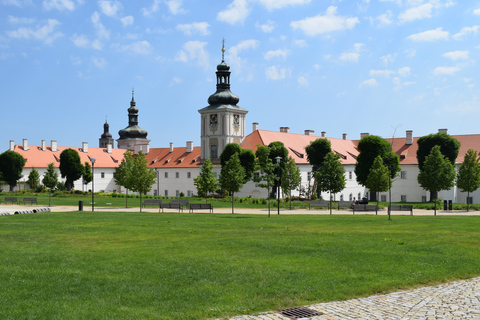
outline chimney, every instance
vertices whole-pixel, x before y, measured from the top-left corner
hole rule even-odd
[[[312,136],[314,136],[314,130],[305,130],[305,135]]]
[[[290,128],[288,127],[284,127],[284,132],[286,133],[290,133]]]
[[[439,129],[438,132],[440,133],[444,133],[448,134],[448,129]]]
[[[365,138],[363,137],[369,136],[369,133],[361,133],[360,135],[360,139]]]
[[[46,150],[46,147],[45,140],[41,140],[41,150],[44,151]]]
[[[285,127],[280,127],[280,132],[284,132]]]
[[[253,123],[252,124],[252,130],[253,132],[259,130],[259,123],[255,122]]]
[[[14,140],[10,140],[9,143],[9,151],[14,151]]]
[[[348,134],[344,133],[342,135],[343,140],[347,140],[347,135]]]
[[[321,132],[321,137],[325,138],[326,136],[326,132],[324,131]]]
[[[193,150],[193,141],[187,141],[186,144],[186,151],[187,153],[191,153]]]
[[[52,152],[57,152],[57,141],[55,140],[51,140],[51,148]]]
[[[172,153],[174,148],[173,149],[173,144],[171,141],[170,146],[170,153]]]
[[[107,144],[107,152],[108,154],[112,154],[112,144]]]
[[[29,150],[28,144],[28,140],[27,139],[23,139],[23,144],[22,142],[23,148],[24,152],[25,151]]]
[[[82,149],[84,153],[88,153],[88,142],[82,142]]]
[[[407,130],[406,133],[406,145],[412,145],[413,143],[413,131],[411,130]]]

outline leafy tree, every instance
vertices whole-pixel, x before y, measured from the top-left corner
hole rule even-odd
[[[257,145],[257,149],[255,153],[257,160],[257,169],[260,171],[258,175],[254,180],[258,182],[258,186],[265,188],[267,188],[268,211],[270,217],[270,188],[273,184],[274,180],[273,172],[275,168],[269,156],[270,152],[270,147],[263,145]]]
[[[127,150],[125,153],[120,165],[115,169],[114,175],[114,179],[116,184],[125,188],[126,192],[126,209],[128,206],[128,189],[130,188],[129,183],[128,176],[129,178],[130,167],[132,163],[132,159],[133,155],[132,155],[131,151]]]
[[[391,180],[389,175],[389,171],[386,165],[384,165],[382,158],[378,155],[374,162],[366,181],[366,186],[370,191],[375,193],[382,192],[389,190],[391,186]],[[376,214],[378,214],[378,196],[377,201]]]
[[[480,188],[480,157],[477,156],[477,152],[473,149],[469,149],[465,155],[463,163],[460,166],[457,175],[457,185],[459,189],[463,192],[467,192],[467,213],[469,210],[469,202],[470,192],[473,192]]]
[[[33,167],[28,176],[28,182],[32,190],[36,190],[38,188],[40,175],[39,174],[37,170]]]
[[[268,147],[270,151],[269,153],[269,157],[272,163],[275,167],[272,173],[274,178],[274,184],[272,188],[272,192],[271,197],[275,199],[277,197],[276,195],[279,188],[277,187],[280,185],[281,179],[286,162],[288,158],[288,151],[285,147],[283,143],[279,141],[276,141],[269,144]],[[276,165],[277,161],[276,158],[281,156],[280,167]]]
[[[26,161],[24,157],[18,153],[13,151],[4,151],[0,156],[0,170],[2,174],[3,180],[7,182],[10,187],[10,191],[14,192],[14,188],[17,184],[17,181],[22,177],[22,173],[24,165],[25,165]]]
[[[55,188],[58,182],[58,175],[56,171],[55,170],[54,165],[53,163],[49,163],[47,167],[47,169],[46,173],[45,173],[42,181],[45,187],[49,188],[49,207],[51,204],[51,193],[53,189],[54,188]]]
[[[443,155],[440,150],[440,146],[437,145],[433,147],[430,153],[426,158],[422,170],[417,177],[417,179],[422,188],[431,192],[435,195],[441,190],[447,190],[455,185],[455,178],[456,176],[454,167],[450,160]],[[436,197],[435,200],[435,214],[436,216]]]
[[[232,215],[234,212],[234,193],[240,191],[243,185],[244,178],[245,172],[244,168],[241,166],[239,158],[237,154],[234,154],[226,163],[221,169],[220,178],[220,186],[230,194],[232,198]]]
[[[85,185],[85,186],[93,180],[93,177],[92,168],[89,162],[85,162],[84,167],[84,171],[82,175],[83,181],[83,182]],[[93,193],[93,190],[92,191]]]
[[[202,167],[200,174],[195,178],[194,177],[194,182],[197,187],[199,196],[204,197],[207,203],[207,198],[208,194],[213,192],[217,190],[218,186],[218,182],[214,174],[213,170],[213,166],[210,159],[208,157]]]
[[[242,149],[239,144],[235,143],[228,143],[225,147],[220,157],[221,166],[223,167],[233,154],[237,154],[240,160],[241,164],[245,171],[244,183],[245,183],[252,179],[252,176],[255,169],[255,156],[252,150],[248,149]]]
[[[305,147],[305,150],[307,155],[307,159],[312,167],[312,172],[317,171],[322,165],[325,160],[326,155],[332,152],[331,146],[331,142],[325,138],[320,138],[313,141],[311,141],[309,145]],[[320,198],[320,191],[317,187],[317,182],[315,178],[312,190]]]
[[[345,170],[340,160],[340,155],[331,152],[326,155],[322,166],[318,170],[314,172],[318,185],[318,190],[323,191],[330,192],[330,214],[332,214],[332,194],[337,193],[341,191],[345,188],[346,184]]]
[[[241,148],[239,144],[235,143],[228,143],[225,147],[220,156],[220,162],[222,167],[225,166],[226,162],[235,154],[240,154],[241,150]]]
[[[289,195],[290,209],[292,210],[291,191],[299,187],[301,183],[301,179],[300,170],[296,165],[295,161],[292,157],[288,157],[288,158],[282,178],[281,185],[282,189]]]
[[[142,210],[142,195],[147,192],[151,190],[152,186],[155,182],[156,178],[156,174],[153,168],[148,168],[148,162],[144,154],[140,151],[138,155],[131,158],[131,165],[128,166],[130,170],[127,170],[127,178],[129,189],[140,194],[140,213]]]
[[[72,149],[65,149],[60,155],[60,164],[59,168],[61,173],[62,178],[66,178],[65,184],[68,192],[72,189],[74,181],[75,181],[82,177],[84,172],[84,168],[80,161],[80,157],[77,151]]]

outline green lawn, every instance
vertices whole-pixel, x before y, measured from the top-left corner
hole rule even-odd
[[[397,216],[390,221],[380,216],[359,215],[353,216],[282,216],[233,215],[145,213],[72,212],[0,216],[0,280],[2,291],[0,295],[0,319],[205,319],[273,310],[325,301],[344,299],[480,275],[480,217]]]

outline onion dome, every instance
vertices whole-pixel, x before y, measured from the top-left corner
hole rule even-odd
[[[129,139],[146,139],[148,132],[138,126],[138,111],[139,111],[136,107],[136,103],[134,99],[134,93],[132,90],[132,99],[130,103],[130,108],[128,108],[129,126],[119,131],[120,140]]]
[[[210,106],[221,105],[230,105],[235,106],[239,101],[239,97],[230,91],[230,66],[226,63],[224,59],[224,54],[225,50],[222,46],[222,61],[217,67],[217,73],[216,71],[217,79],[216,92],[208,98],[208,102]]]
[[[112,138],[112,136],[109,132],[109,125],[106,120],[105,124],[104,125],[104,132],[101,136],[102,139]]]

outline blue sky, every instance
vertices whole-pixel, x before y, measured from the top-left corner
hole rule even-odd
[[[480,133],[479,69],[477,63],[480,58],[480,1],[426,0],[236,0],[221,1],[201,0],[145,0],[141,1],[111,0],[0,0],[0,56],[2,111],[0,134],[5,151],[11,139],[18,145],[26,137],[31,145],[39,145],[41,140],[57,140],[60,146],[81,146],[82,141],[96,147],[107,116],[114,139],[128,123],[127,112],[133,87],[139,112],[139,125],[148,131],[151,147],[185,146],[187,140],[200,145],[200,116],[197,110],[207,106],[207,99],[215,90],[215,66],[221,62],[222,39],[225,38],[225,60],[231,67],[231,91],[240,97],[239,105],[247,110],[247,132],[251,133],[251,123],[258,122],[261,129],[278,131],[280,127],[290,127],[290,132],[303,134],[305,130],[325,131],[328,137],[339,138],[346,132],[349,139],[359,139],[362,132],[388,137],[405,137],[405,130],[413,130],[414,136],[422,136],[446,127],[450,134]]]

